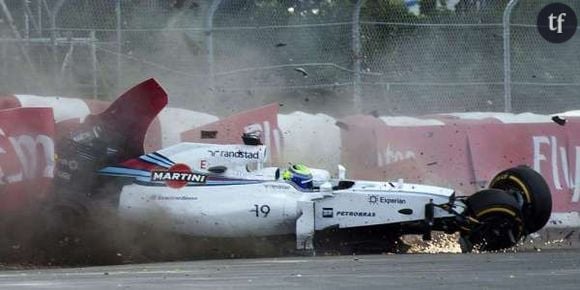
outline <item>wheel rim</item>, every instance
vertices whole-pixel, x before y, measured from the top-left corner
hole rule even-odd
[[[521,237],[522,227],[521,219],[506,213],[510,210],[497,208],[495,211],[487,211],[485,215],[479,215],[478,221],[482,224],[473,230],[471,240],[475,244],[479,246],[480,250],[496,250],[513,247]]]

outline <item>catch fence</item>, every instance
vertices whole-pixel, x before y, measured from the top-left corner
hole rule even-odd
[[[88,96],[110,99],[137,82],[150,77],[158,78],[169,92],[172,105],[223,115],[271,102],[280,102],[284,111],[300,110],[341,115],[360,112],[387,115],[409,115],[461,111],[497,111],[550,113],[580,108],[580,77],[576,71],[580,64],[578,52],[580,37],[576,35],[566,43],[552,44],[541,37],[536,26],[537,14],[551,1],[421,0],[352,1],[226,0],[201,1],[183,0],[0,0],[0,92],[48,95]],[[579,11],[579,1],[560,1]]]

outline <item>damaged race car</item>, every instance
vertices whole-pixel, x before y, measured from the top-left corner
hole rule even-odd
[[[475,247],[481,250],[498,250],[513,247],[525,236],[540,230],[549,221],[552,205],[550,189],[540,174],[523,165],[498,173],[487,188],[468,196],[460,196],[453,189],[395,181],[368,181],[347,179],[345,169],[340,165],[336,179],[327,171],[294,164],[287,168],[267,167],[268,149],[261,141],[259,132],[248,132],[242,136],[243,144],[182,143],[146,154],[142,151],[145,131],[155,116],[167,104],[167,95],[153,79],[134,88],[118,99],[107,111],[91,117],[59,142],[56,183],[59,196],[54,203],[60,212],[83,212],[96,199],[113,196],[115,206],[123,219],[143,224],[149,223],[152,216],[162,214],[167,221],[162,224],[166,230],[190,236],[223,238],[295,236],[297,250],[313,253],[320,250],[335,249],[345,252],[391,251],[393,244],[404,234],[420,234],[428,241],[433,231],[459,234],[463,251],[470,251]]]

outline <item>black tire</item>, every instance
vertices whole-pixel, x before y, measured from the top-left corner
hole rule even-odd
[[[468,230],[462,233],[462,239],[466,240],[480,250],[485,251],[492,251],[510,248],[516,245],[524,233],[524,225],[522,219],[522,215],[518,203],[515,198],[498,189],[488,189],[480,191],[469,197],[466,201],[468,214],[472,219]]]
[[[549,187],[543,177],[537,172],[526,166],[518,166],[501,172],[494,177],[490,183],[489,188],[500,189],[512,194],[518,199],[523,201],[521,208],[524,220],[526,234],[534,233],[544,227],[548,221],[550,217],[552,209],[552,199]]]

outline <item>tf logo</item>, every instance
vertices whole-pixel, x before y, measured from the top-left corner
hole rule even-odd
[[[562,43],[570,39],[575,34],[577,27],[577,20],[575,12],[567,5],[560,3],[553,3],[544,7],[540,12],[537,19],[537,28],[542,37],[552,43]]]

